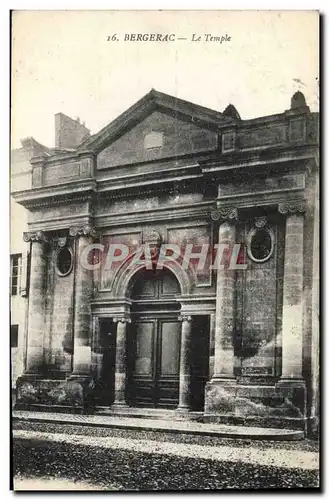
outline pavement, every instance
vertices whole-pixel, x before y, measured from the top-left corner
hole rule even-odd
[[[132,451],[139,453],[162,455],[173,455],[178,457],[191,458],[197,458],[221,462],[234,462],[272,466],[290,468],[296,468],[310,470],[317,470],[319,467],[319,457],[318,453],[308,451],[281,449],[274,449],[271,447],[262,450],[251,446],[244,448],[237,448],[229,446],[204,446],[196,444],[177,443],[113,437],[103,437],[76,435],[71,435],[63,433],[53,433],[23,430],[13,430],[13,438],[18,439],[43,441],[59,443],[66,443],[79,446],[89,446],[94,448],[113,449]]]
[[[222,437],[250,439],[290,440],[300,440],[304,438],[304,432],[299,430],[228,425],[224,424],[211,424],[185,420],[176,420],[172,418],[163,419],[132,417],[127,416],[103,415],[90,415],[68,414],[49,412],[17,411],[13,411],[13,420],[36,422],[61,423],[89,426],[134,430],[149,430],[155,432],[165,432]]]
[[[319,488],[319,454],[317,442],[308,440],[278,440],[274,434],[272,439],[261,439],[259,432],[256,439],[249,438],[244,428],[240,428],[241,434],[233,439],[229,436],[237,429],[231,429],[229,434],[225,433],[226,426],[191,422],[93,415],[75,415],[33,412],[15,412],[12,424],[13,446],[13,486],[16,491],[97,491],[193,491],[238,489],[243,490],[263,490]]]
[[[231,439],[199,435],[187,435],[74,425],[16,421],[13,425],[13,465],[14,489],[22,491],[92,490],[115,491],[161,491],[252,490],[313,489],[319,489],[319,457],[315,444],[302,441],[271,441]]]
[[[101,491],[105,489],[93,484],[89,484],[88,482],[60,479],[34,478],[14,478],[14,491],[54,491],[54,489],[57,491]]]

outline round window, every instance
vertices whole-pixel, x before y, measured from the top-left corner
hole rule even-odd
[[[249,235],[247,249],[249,258],[256,262],[264,262],[268,260],[272,256],[274,249],[274,237],[273,232],[266,228],[260,229],[255,229],[251,231]]]
[[[64,276],[68,275],[71,271],[73,266],[73,257],[71,249],[64,247],[65,248],[61,248],[57,251],[56,258],[56,268],[57,272],[60,276]]]

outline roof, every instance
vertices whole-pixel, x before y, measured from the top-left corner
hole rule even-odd
[[[204,126],[208,128],[217,129],[219,125],[225,123],[230,124],[236,121],[233,117],[225,115],[222,113],[158,91],[153,89],[143,97],[97,133],[93,135],[78,146],[77,150],[92,150],[96,152],[100,151],[106,144],[117,139],[121,135],[156,109],[168,111],[174,115],[187,118],[197,124]]]

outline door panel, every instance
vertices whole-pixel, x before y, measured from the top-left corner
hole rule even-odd
[[[133,373],[132,386],[133,384],[132,397],[135,404],[145,406],[152,406],[155,398],[155,348],[157,325],[156,321],[154,320],[137,320],[134,325],[133,332],[133,350],[134,352]]]
[[[179,362],[180,340],[180,328],[181,324],[177,321],[160,321],[161,341],[161,368],[160,373],[161,377],[170,376],[179,376]]]
[[[100,377],[96,382],[96,385],[94,393],[94,401],[96,405],[107,406],[111,405],[114,401],[115,366],[116,342],[115,325],[111,319],[103,318],[99,320],[99,348],[102,353]]]
[[[131,297],[133,301],[132,308],[133,313],[132,330],[132,385],[131,402],[136,405],[149,406],[162,406],[173,407],[178,405],[180,337],[181,325],[178,321],[177,303],[174,299],[180,291],[179,283],[173,274],[168,270],[150,271],[145,269],[140,272],[132,289]]]
[[[134,322],[134,348],[133,390],[132,395],[133,404],[145,406],[157,406],[170,407],[177,406],[178,402],[179,384],[179,364],[180,342],[180,333],[181,325],[176,318],[166,319],[155,318],[148,320],[141,320],[136,318]]]
[[[170,407],[178,405],[179,389],[179,371],[181,323],[172,319],[170,320],[158,320],[159,352],[158,375],[158,405]]]
[[[197,410],[202,410],[204,407],[204,401],[205,385],[209,378],[209,340],[210,318],[209,316],[196,316],[193,318],[192,329],[192,341],[191,350],[192,366],[191,389],[191,399],[192,409]]]
[[[155,322],[145,322],[147,321],[137,323],[135,332],[136,338],[135,361],[134,373],[137,375],[145,376],[153,379],[153,375],[154,343],[154,331],[156,326]]]

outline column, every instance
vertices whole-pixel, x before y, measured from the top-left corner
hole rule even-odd
[[[215,354],[213,379],[221,379],[227,381],[235,381],[234,372],[234,338],[235,316],[235,271],[229,268],[229,263],[225,262],[223,269],[217,269],[216,308],[215,333]],[[231,251],[235,243],[236,234],[234,221],[237,221],[237,209],[232,209],[219,210],[212,214],[213,220],[220,219],[218,243],[228,245]]]
[[[209,336],[209,378],[211,379],[214,373],[214,368],[215,348],[215,332],[216,320],[216,316],[215,312],[210,314]]]
[[[127,369],[127,324],[129,320],[122,318],[114,318],[112,321],[117,322],[116,343],[115,375],[115,396],[114,405],[119,406],[126,406],[126,391]]]
[[[47,240],[42,230],[35,233],[24,233],[23,238],[25,242],[31,241],[30,285],[29,290],[28,325],[26,364],[26,374],[40,374],[44,364],[44,355],[43,350],[44,346],[45,306],[45,288],[47,267],[46,260],[46,248]]]
[[[319,202],[320,201],[319,184],[319,175],[317,172],[316,176],[314,192],[314,217],[313,221],[314,227],[312,268],[313,268],[312,291],[312,339],[311,362],[311,391],[310,426],[310,431],[315,436],[319,434],[320,404],[320,333],[319,329],[320,285],[319,277],[320,265],[319,259],[320,253],[320,237],[319,233],[320,225]]]
[[[99,380],[101,375],[103,355],[103,350],[100,344],[100,333],[99,316],[92,316],[92,337],[91,346],[92,344],[91,353],[91,362],[92,372],[96,378],[96,380]]]
[[[303,381],[302,370],[303,342],[303,241],[304,217],[303,213],[305,209],[304,203],[285,203],[279,205],[279,212],[286,216],[285,252],[284,267],[283,290],[282,342],[282,370],[281,381]]]
[[[87,269],[81,254],[92,241],[92,237],[95,236],[95,231],[91,226],[87,225],[82,228],[70,228],[70,235],[76,237],[75,258],[75,278],[74,301],[74,341],[73,368],[72,377],[89,376],[91,371],[91,309],[90,300],[92,296],[93,286],[93,271]]]
[[[191,316],[184,316],[179,318],[182,323],[181,337],[180,358],[179,390],[179,404],[177,410],[185,412],[191,410],[191,352],[192,330],[192,320]]]

